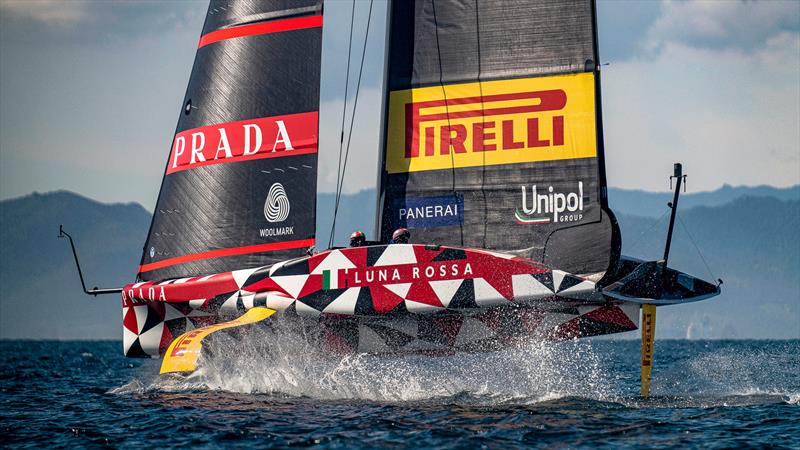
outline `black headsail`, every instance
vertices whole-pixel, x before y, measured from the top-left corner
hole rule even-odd
[[[590,0],[418,0],[393,3],[388,84],[388,106],[382,182],[381,237],[386,240],[397,226],[411,228],[414,242],[455,245],[510,251],[573,273],[601,275],[617,263],[620,244],[618,227],[607,206],[603,148],[594,3]]]
[[[263,265],[300,255],[314,243],[322,21],[321,0],[211,0],[201,37],[139,271],[140,280],[152,280],[208,274]]]

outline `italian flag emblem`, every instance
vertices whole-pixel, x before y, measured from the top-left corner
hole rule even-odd
[[[543,224],[550,223],[550,217],[543,217],[533,218],[524,214],[517,209],[515,211],[515,219],[518,224]]]
[[[323,289],[325,290],[336,289],[340,289],[339,283],[338,270],[323,270]]]

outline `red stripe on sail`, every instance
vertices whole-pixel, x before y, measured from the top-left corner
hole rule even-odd
[[[213,31],[202,36],[198,44],[198,49],[213,43],[225,40],[243,37],[295,30],[310,28],[321,27],[323,23],[322,15],[311,16],[272,21],[251,24]]]
[[[175,135],[166,174],[209,165],[257,159],[316,153],[318,148],[318,111],[245,120],[217,124],[186,130]]]
[[[139,266],[139,273],[147,272],[161,268],[193,261],[229,256],[233,256],[281,250],[310,247],[315,245],[315,239],[307,239],[303,240],[298,240],[282,242],[262,244],[209,251],[200,253],[180,256]]]

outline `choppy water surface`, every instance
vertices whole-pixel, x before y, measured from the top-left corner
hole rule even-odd
[[[329,355],[310,348],[300,341],[265,334],[243,341],[218,341],[196,374],[186,379],[157,377],[159,361],[124,359],[119,342],[0,342],[0,444],[7,446],[67,447],[84,446],[217,447],[221,446],[428,447],[618,447],[698,446],[723,448],[749,446],[800,447],[800,341],[657,341],[652,400],[638,399],[638,341],[580,341],[557,344],[532,343],[516,350],[439,358],[419,357],[392,358]]]

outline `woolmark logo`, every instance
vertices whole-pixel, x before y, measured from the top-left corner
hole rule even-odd
[[[290,202],[283,186],[279,183],[274,183],[270,188],[264,207],[264,215],[267,221],[273,223],[282,222],[287,219],[290,211]]]
[[[515,219],[518,224],[542,224],[572,222],[580,221],[583,217],[584,204],[583,189],[583,183],[579,180],[576,192],[563,193],[557,191],[550,185],[546,190],[540,189],[536,185],[530,186],[530,195],[528,195],[528,186],[521,186],[521,208],[515,209]]]

